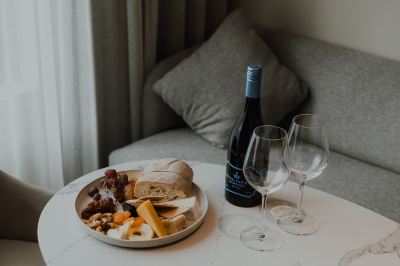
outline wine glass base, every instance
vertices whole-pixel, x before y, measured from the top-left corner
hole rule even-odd
[[[241,213],[230,213],[220,217],[219,222],[219,228],[226,236],[235,240],[240,240],[240,235],[243,230],[249,227],[254,225],[257,218],[252,216]]]
[[[304,215],[302,220],[299,220],[295,218],[295,213],[293,213],[278,218],[277,222],[281,229],[291,234],[298,235],[309,235],[314,233],[318,231],[319,227],[319,222],[314,218],[308,215]]]
[[[240,235],[240,239],[243,244],[249,248],[258,251],[269,251],[278,249],[283,246],[284,240],[280,234],[274,230],[266,227],[266,235],[259,226],[253,226],[242,231]]]

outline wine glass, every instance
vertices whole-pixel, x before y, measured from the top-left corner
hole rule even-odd
[[[289,143],[287,155],[287,164],[290,170],[290,175],[300,182],[300,195],[297,209],[287,213],[278,219],[278,223],[283,230],[289,233],[297,235],[307,235],[316,232],[319,228],[319,224],[316,219],[302,211],[302,205],[305,182],[319,176],[327,166],[329,153],[329,147],[327,134],[324,122],[319,116],[311,114],[302,114],[294,117],[289,131]]]
[[[279,233],[267,227],[265,218],[266,210],[267,196],[272,193],[278,190],[283,186],[289,175],[289,170],[285,163],[285,159],[287,148],[287,134],[285,130],[277,126],[265,125],[255,128],[247,150],[243,166],[244,175],[248,183],[257,191],[262,195],[261,218],[259,226],[253,226],[242,231],[240,237],[243,244],[252,249],[260,251],[266,251],[280,248],[283,244],[283,238]]]

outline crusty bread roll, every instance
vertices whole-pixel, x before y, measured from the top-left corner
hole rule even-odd
[[[177,199],[182,199],[188,197],[189,195],[193,178],[193,172],[190,166],[184,161],[173,158],[167,158],[165,159],[157,160],[148,165],[143,171],[142,175],[139,176],[135,185],[134,194],[136,198],[152,196],[165,196],[165,201]]]

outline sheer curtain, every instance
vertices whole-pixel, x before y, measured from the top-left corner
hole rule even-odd
[[[57,189],[85,173],[106,165],[109,152],[141,138],[143,134],[143,85],[147,74],[159,60],[205,40],[221,22],[235,1],[221,0],[103,0],[0,0],[0,169],[28,182],[50,188]]]
[[[90,13],[89,0],[0,0],[0,169],[30,183],[54,189],[58,189],[68,182],[84,173],[98,168],[97,118],[96,111]]]

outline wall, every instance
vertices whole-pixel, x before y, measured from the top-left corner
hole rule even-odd
[[[262,25],[299,34],[305,36],[326,41],[348,47],[400,61],[400,0],[259,0],[237,0],[232,2],[232,7],[240,6],[250,8],[255,19]]]

